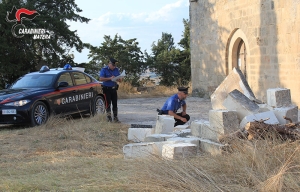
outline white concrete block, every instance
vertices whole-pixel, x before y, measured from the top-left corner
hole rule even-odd
[[[192,136],[208,139],[215,140],[213,141],[218,141],[219,133],[210,127],[210,125],[209,121],[201,120],[196,120],[191,123],[191,128]]]
[[[153,128],[129,128],[128,131],[128,140],[135,142],[143,142],[147,136],[151,135],[152,134],[153,134],[155,129]]]
[[[159,155],[157,156],[162,157],[162,149],[165,144],[174,144],[177,142],[175,141],[164,141],[160,142],[154,142],[154,149],[155,155]]]
[[[197,148],[199,148],[200,142],[199,138],[195,137],[175,137],[171,138],[168,138],[167,141],[178,143],[188,143],[193,144],[197,146]]]
[[[298,122],[298,106],[290,105],[292,106],[278,108],[274,108],[273,111],[277,118],[280,124],[285,124],[289,123],[289,121],[285,119],[284,120],[284,116],[290,118],[294,124],[295,123]]]
[[[269,124],[279,124],[279,122],[273,111],[266,111],[268,112],[259,113],[251,115],[246,116],[241,122],[240,124],[240,128],[244,128],[247,123],[250,122],[254,122],[256,120],[268,119],[269,117],[269,120],[265,121],[264,122],[264,123]]]
[[[212,140],[204,139],[200,138],[200,150],[204,152],[209,153],[212,155],[221,155],[222,153],[222,152],[226,146],[222,144],[211,141]]]
[[[166,134],[171,133],[174,129],[174,127],[175,121],[173,116],[165,115],[158,115],[157,118],[155,129],[155,134]]]
[[[192,156],[196,156],[197,154],[197,149],[196,145],[188,143],[178,143],[174,144],[167,144],[163,145],[162,150],[162,157],[169,159],[175,159],[188,157]]]
[[[259,106],[248,98],[243,94],[239,91],[235,89],[236,90],[234,90],[228,94],[227,98],[224,100],[223,105],[228,109],[226,110],[236,111],[239,119],[241,121],[245,116],[257,113],[259,112]]]
[[[152,134],[148,136],[147,136],[144,141],[147,142],[156,142],[167,141],[168,138],[177,137],[177,135],[175,134]]]
[[[290,106],[291,104],[291,98],[290,89],[282,88],[272,88],[267,90],[267,103],[269,106],[278,108],[281,107]]]
[[[132,144],[128,144],[124,146],[123,145],[123,149],[124,157],[127,158],[140,158],[147,157],[153,155],[157,153],[155,150],[155,144],[153,143],[136,143]]]
[[[191,129],[183,129],[185,130],[176,131],[172,132],[175,134],[179,137],[186,137],[191,135]]]
[[[227,97],[229,93],[235,89],[239,90],[241,92],[247,97],[252,100],[252,98],[256,98],[255,97],[242,72],[238,69],[234,68],[218,87],[211,96],[211,99],[212,109],[218,110],[216,109],[226,109],[226,108],[223,104],[224,101]]]
[[[209,113],[209,118],[210,128],[212,131],[210,132],[212,135],[207,136],[210,137],[215,141],[219,139],[219,137],[225,134],[228,134],[238,130],[239,128],[239,122],[236,111],[218,110],[210,110]]]

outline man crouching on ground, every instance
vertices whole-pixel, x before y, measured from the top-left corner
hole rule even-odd
[[[187,98],[188,94],[188,88],[190,87],[184,88],[186,87],[178,87],[178,93],[168,98],[167,100],[161,109],[160,115],[161,114],[166,114],[174,117],[175,121],[175,125],[173,126],[181,125],[185,124],[188,120],[189,122],[190,117],[186,112],[187,106],[185,100]],[[177,113],[178,109],[180,109],[182,106],[182,111],[181,113]]]

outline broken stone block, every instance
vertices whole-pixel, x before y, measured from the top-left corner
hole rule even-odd
[[[241,121],[245,116],[257,113],[259,112],[259,106],[255,103],[252,101],[242,93],[236,89],[234,90],[228,94],[227,98],[224,100],[223,105],[228,109],[226,110],[236,111],[238,116],[238,119]]]
[[[175,121],[173,116],[165,115],[158,115],[157,118],[155,129],[155,134],[166,134],[171,133],[174,129],[174,127]]]
[[[209,120],[211,132],[210,131],[208,135],[205,136],[210,137],[214,140],[217,141],[218,141],[219,137],[225,134],[228,134],[233,132],[239,129],[239,122],[236,111],[218,110],[210,110],[209,113]]]
[[[135,142],[143,142],[147,136],[148,136],[154,133],[154,128],[129,128],[128,131],[128,140]]]
[[[260,113],[270,111],[274,109],[266,104],[256,104],[259,106],[259,110],[258,113]]]
[[[177,137],[177,135],[175,134],[152,134],[148,136],[147,136],[144,141],[147,142],[156,142],[167,141],[168,138]]]
[[[253,99],[255,99],[255,97],[243,74],[240,69],[238,69],[234,68],[231,72],[223,81],[214,92],[211,96],[211,99],[212,109],[226,109],[226,106],[223,105],[224,100],[226,99],[229,93],[235,89],[239,90],[241,92],[247,97],[252,100]]]
[[[199,138],[195,137],[171,137],[173,138],[168,138],[167,141],[171,141],[177,143],[189,143],[193,144],[197,146],[198,149],[199,147],[200,141],[199,143]]]
[[[185,130],[176,131],[172,132],[175,134],[179,137],[186,137],[191,135],[191,129],[183,129]]]
[[[212,155],[221,155],[223,150],[227,147],[226,146],[222,144],[211,141],[212,140],[204,139],[200,138],[200,150],[204,152],[209,153]]]
[[[194,156],[198,155],[197,154],[197,149],[196,145],[188,143],[178,143],[174,144],[167,144],[163,145],[162,150],[162,157],[169,159],[173,159],[184,158]]]
[[[191,126],[191,131],[192,135],[197,137],[201,137],[205,134],[202,133],[208,129],[210,129],[210,126],[209,121],[203,120],[194,120],[196,121],[192,121]]]
[[[267,90],[267,104],[272,107],[278,108],[281,107],[290,106],[291,104],[291,98],[290,89],[282,88],[272,88]]]
[[[191,129],[192,135],[198,137],[202,138],[209,139],[216,141],[218,141],[218,137],[221,135],[219,133],[210,127],[210,125],[209,121],[201,120],[196,120],[191,123]]]
[[[159,155],[157,156],[162,157],[162,149],[165,144],[174,144],[177,142],[173,141],[164,141],[160,142],[154,142],[154,151],[155,155]]]
[[[133,144],[128,144],[124,146],[123,145],[123,149],[124,157],[127,158],[140,158],[147,157],[153,155],[157,153],[157,151],[155,151],[155,144],[153,143],[135,143]]]
[[[283,118],[285,117],[290,118],[294,124],[295,123],[298,122],[298,106],[290,105],[292,106],[278,108],[274,108],[273,111],[277,118],[280,124],[285,124],[289,123],[289,121]]]
[[[245,128],[246,124],[249,122],[254,122],[255,120],[259,121],[260,120],[264,120],[269,118],[269,120],[264,121],[264,123],[269,124],[279,124],[279,122],[273,111],[266,111],[268,112],[259,113],[251,115],[246,116],[242,121],[241,120],[240,127],[241,129]]]

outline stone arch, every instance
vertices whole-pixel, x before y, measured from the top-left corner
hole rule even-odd
[[[226,46],[226,75],[228,75],[232,69],[233,67],[237,66],[237,54],[239,50],[239,46],[241,41],[243,41],[245,45],[247,52],[247,58],[249,58],[250,54],[250,50],[249,43],[248,39],[246,35],[243,31],[243,30],[239,28],[235,28],[231,33]]]

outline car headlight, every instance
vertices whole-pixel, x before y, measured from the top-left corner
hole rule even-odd
[[[31,101],[29,100],[19,100],[21,101],[17,101],[4,104],[6,106],[23,106]]]

